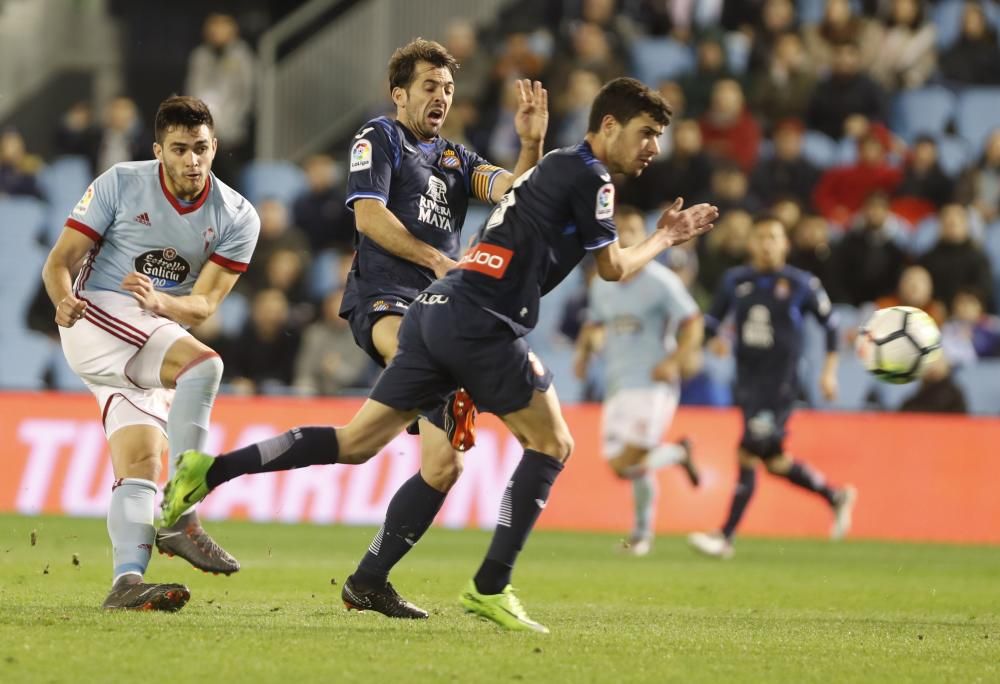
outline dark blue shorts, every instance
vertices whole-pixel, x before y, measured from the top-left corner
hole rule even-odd
[[[364,351],[381,367],[385,367],[385,361],[374,345],[372,337],[372,332],[375,324],[383,317],[389,315],[396,315],[401,316],[405,314],[410,302],[404,298],[388,295],[381,295],[360,302],[346,314],[356,344]]]
[[[526,342],[499,319],[475,305],[444,295],[423,294],[410,306],[401,326],[397,356],[379,378],[369,397],[398,410],[431,411],[458,387],[466,388],[479,410],[502,416],[524,408],[530,403],[534,392],[548,390],[553,376],[531,351]]]
[[[734,400],[743,413],[743,435],[739,447],[760,458],[767,459],[781,455],[784,451],[784,440],[786,436],[786,425],[794,407],[795,399],[794,392],[780,387],[758,385],[749,387],[737,387],[734,393]]]

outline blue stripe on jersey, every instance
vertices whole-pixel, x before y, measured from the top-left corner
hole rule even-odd
[[[390,123],[386,117],[381,117],[373,120],[373,123],[379,125],[384,129],[393,149],[393,166],[394,170],[398,170],[401,162],[401,143],[398,131],[393,123]]]
[[[350,211],[354,211],[352,203],[355,199],[365,198],[376,199],[380,201],[385,205],[388,201],[386,197],[378,193],[360,192],[351,195],[344,201]]]
[[[584,245],[585,250],[591,251],[599,249],[617,241],[617,237],[610,238],[593,243]]]

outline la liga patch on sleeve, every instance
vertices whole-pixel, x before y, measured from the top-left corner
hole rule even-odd
[[[350,172],[370,169],[372,162],[372,147],[370,141],[362,139],[356,142],[352,147],[351,151],[349,168]]]
[[[76,205],[72,212],[72,214],[81,218],[85,216],[89,206],[94,196],[94,188],[91,184],[87,189],[85,193]]]
[[[614,185],[611,183],[606,183],[599,188],[596,198],[596,203],[595,218],[598,220],[607,220],[612,218],[614,214]]]

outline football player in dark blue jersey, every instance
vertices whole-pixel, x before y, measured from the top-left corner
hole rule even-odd
[[[451,106],[454,88],[453,72],[459,65],[439,43],[418,39],[394,52],[388,67],[390,94],[396,108],[396,118],[379,117],[364,123],[352,142],[349,165],[347,206],[354,211],[357,230],[357,249],[346,286],[341,315],[350,322],[356,342],[383,367],[395,356],[401,318],[419,292],[456,265],[460,250],[460,236],[470,198],[494,204],[510,187],[514,177],[532,168],[541,156],[548,115],[547,94],[539,82],[518,81],[519,104],[514,123],[521,140],[521,152],[513,174],[488,162],[472,151],[439,136]],[[358,609],[374,610],[395,617],[424,618],[427,612],[401,599],[388,582],[388,574],[429,527],[461,471],[463,452],[474,443],[474,404],[461,389],[441,407],[428,410],[419,425],[421,444],[421,471],[404,483],[390,501],[384,524],[355,571],[342,586],[345,604]]]
[[[783,226],[777,219],[768,217],[755,222],[748,243],[750,264],[727,271],[706,319],[706,334],[715,341],[722,321],[730,311],[734,314],[736,375],[735,400],[743,413],[744,431],[739,447],[739,476],[728,517],[719,533],[694,533],[688,538],[694,548],[706,554],[729,559],[733,554],[732,538],[755,489],[757,463],[762,461],[769,472],[824,498],[834,513],[833,538],[841,538],[849,531],[856,492],[853,487],[834,488],[827,484],[824,477],[804,463],[791,458],[784,450],[785,427],[798,393],[797,367],[802,353],[804,317],[813,315],[825,328],[827,356],[820,377],[820,389],[825,399],[834,400],[837,390],[837,332],[830,301],[816,276],[785,264],[789,244]]]
[[[216,486],[242,474],[287,469],[323,463],[363,463],[373,457],[420,413],[436,407],[457,387],[465,387],[480,409],[498,414],[526,450],[503,493],[495,534],[483,563],[460,597],[462,607],[509,629],[548,632],[544,626],[529,618],[509,584],[514,563],[541,511],[547,505],[550,489],[573,449],[573,439],[561,413],[551,374],[531,351],[522,337],[536,325],[540,297],[557,285],[589,251],[595,255],[599,276],[612,281],[633,275],[665,249],[709,230],[719,212],[707,203],[684,209],[680,198],[662,214],[653,233],[635,246],[619,247],[614,220],[614,189],[610,173],[638,176],[658,153],[658,140],[671,115],[669,106],[659,94],[633,79],[619,77],[604,86],[593,103],[585,142],[548,153],[533,169],[521,175],[495,209],[477,246],[462,259],[458,267],[423,291],[406,312],[400,331],[398,352],[373,389],[369,399],[348,425],[340,428],[304,427],[216,458],[196,452],[185,452],[166,498],[165,519],[207,495]]]

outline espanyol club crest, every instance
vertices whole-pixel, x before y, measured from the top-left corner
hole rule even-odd
[[[461,166],[461,161],[456,152],[451,149],[445,149],[440,160],[440,166],[450,169],[459,169]]]

